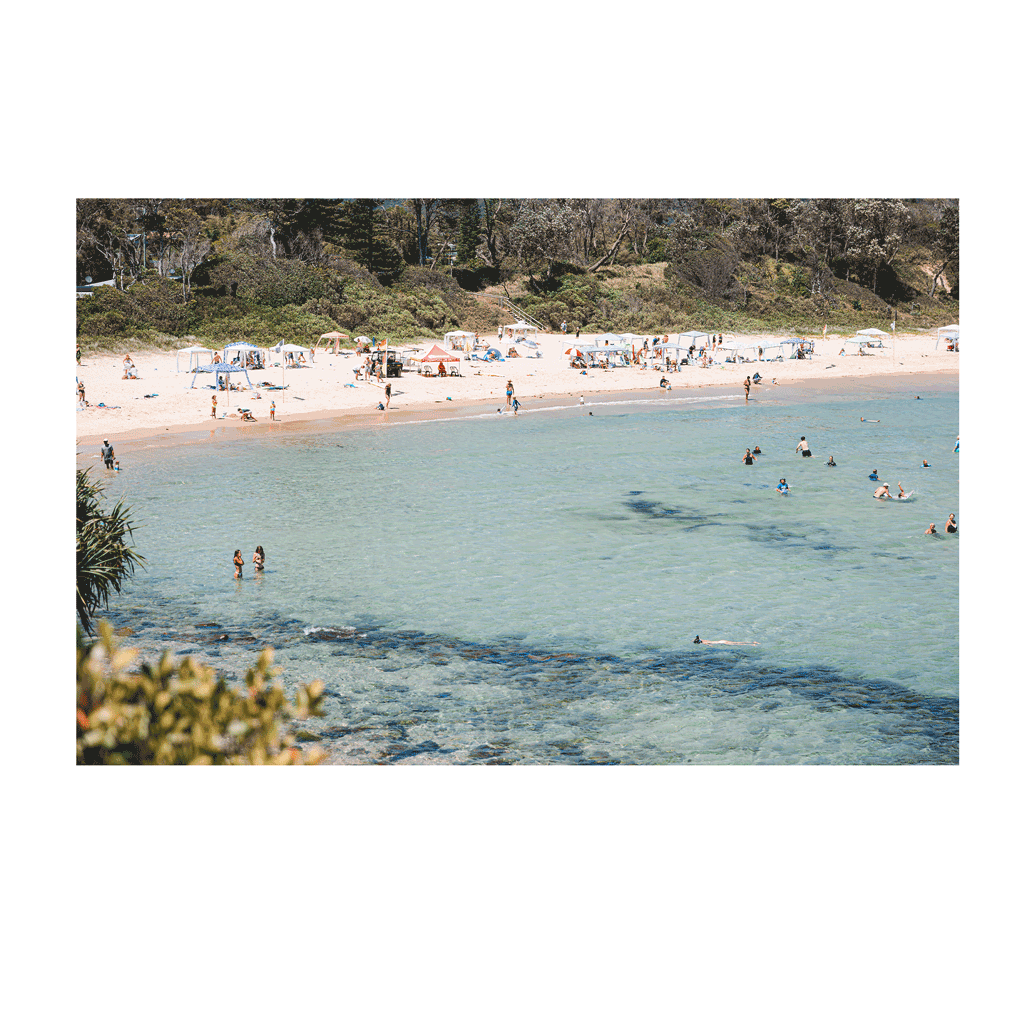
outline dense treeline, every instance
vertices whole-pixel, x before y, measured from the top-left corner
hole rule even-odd
[[[959,208],[956,199],[848,199],[82,199],[77,202],[77,282],[111,282],[77,304],[79,341],[98,343],[133,336],[145,342],[196,336],[211,340],[313,337],[331,329],[406,339],[455,327],[494,328],[498,311],[483,299],[507,297],[550,329],[564,321],[584,329],[673,330],[683,324],[751,328],[894,319],[914,325],[955,319],[959,300]]]

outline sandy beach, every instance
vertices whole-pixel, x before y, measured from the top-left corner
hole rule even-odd
[[[412,412],[443,414],[505,407],[506,381],[512,381],[515,395],[527,408],[541,401],[615,393],[660,394],[661,369],[633,366],[608,370],[572,368],[565,352],[572,344],[590,345],[595,337],[540,333],[538,337],[538,356],[511,358],[492,363],[461,360],[461,377],[426,377],[410,372],[386,381],[392,386],[389,409],[381,412],[386,382],[356,380],[354,370],[365,358],[359,354],[319,350],[311,366],[282,369],[273,353],[265,370],[250,372],[251,390],[239,374],[232,378],[244,388],[219,394],[218,419],[211,418],[212,376],[194,373],[176,369],[176,351],[132,351],[138,379],[124,379],[124,352],[85,355],[75,374],[84,385],[87,405],[77,404],[76,443],[83,453],[106,438],[123,443],[203,431],[275,429],[315,419],[336,419],[340,426],[385,424]],[[934,335],[898,335],[860,356],[850,344],[839,354],[846,337],[829,335],[825,340],[815,339],[815,354],[810,359],[744,363],[716,363],[708,367],[689,366],[667,376],[674,391],[736,385],[742,395],[743,380],[758,370],[765,381],[785,386],[821,380],[958,372],[959,354],[936,345]],[[734,336],[734,345],[769,344],[770,338]],[[258,421],[242,423],[234,414],[237,408],[249,408]],[[258,383],[283,384],[287,388],[270,390]],[[424,340],[423,353],[442,340]],[[750,392],[756,401],[769,385]],[[269,417],[271,401],[276,407],[274,424]]]

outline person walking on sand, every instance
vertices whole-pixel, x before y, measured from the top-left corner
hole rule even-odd
[[[801,436],[799,443],[797,444],[796,451],[801,453],[801,457],[811,457],[812,455],[809,444],[806,440],[805,436]]]
[[[276,407],[274,399],[272,399],[270,405],[270,421],[275,421],[275,415]]]
[[[100,452],[102,458],[107,469],[113,469],[114,459],[114,451],[108,439],[104,438]]]
[[[85,393],[85,389],[84,382],[80,380],[78,384],[78,394],[80,402],[86,404]]]
[[[506,407],[510,408],[512,404],[513,390],[512,380],[508,380],[506,387]]]
[[[387,383],[385,387],[385,408],[388,409],[389,407],[391,395],[391,383]]]
[[[211,417],[216,419],[217,413],[217,397],[215,394],[212,398]]]
[[[751,380],[748,375],[744,381],[745,397],[746,402],[748,402],[751,386]]]
[[[234,573],[234,577],[238,579],[242,579],[243,559],[241,556],[241,551],[236,549],[233,557]]]

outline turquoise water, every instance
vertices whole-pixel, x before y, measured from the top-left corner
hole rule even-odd
[[[339,760],[567,763],[944,763],[958,760],[958,536],[924,537],[926,524],[959,515],[956,381],[913,399],[913,389],[859,387],[815,396],[764,387],[747,406],[734,388],[568,407],[413,422],[344,432],[317,429],[119,453],[124,468],[109,496],[124,494],[141,524],[134,541],[148,562],[110,611],[148,657],[165,647],[198,655],[236,681],[263,645],[273,645],[287,684],[319,677],[328,685],[327,715],[306,725]],[[873,466],[894,491],[898,480],[914,495],[908,502],[875,502],[867,475]],[[249,560],[258,542],[267,550],[267,572],[255,578]],[[696,637],[758,642],[748,647],[693,645]],[[239,547],[248,563],[242,582],[232,578],[231,555]],[[793,450],[801,434],[810,439],[815,457],[803,460]],[[743,452],[757,443],[764,452],[754,467],[741,464]],[[786,498],[773,490],[780,476],[792,486]]]

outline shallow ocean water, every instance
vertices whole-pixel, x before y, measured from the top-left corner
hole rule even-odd
[[[733,388],[522,411],[520,415],[454,417],[342,432],[319,430],[137,451],[108,491],[130,502],[140,525],[134,540],[148,565],[114,601],[109,617],[149,659],[165,647],[205,659],[236,680],[262,646],[273,645],[287,685],[319,677],[327,684],[326,716],[304,724],[339,760],[548,763],[952,763],[958,760],[958,536],[924,537],[926,524],[958,514],[957,392],[955,383],[920,395],[900,386],[801,396],[764,387],[747,406]],[[875,502],[867,475],[874,466],[882,480],[914,492],[907,502]],[[258,542],[267,550],[267,572],[255,577],[249,559]],[[696,646],[696,637],[758,642],[758,646]],[[231,555],[239,547],[247,563],[242,582],[232,578]],[[743,452],[758,443],[763,451],[754,467],[741,464]],[[816,456],[803,460],[793,450],[803,434]],[[787,498],[773,490],[780,476],[791,484]]]

